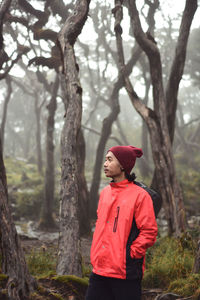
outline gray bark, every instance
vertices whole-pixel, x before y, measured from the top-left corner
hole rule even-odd
[[[166,89],[166,97],[167,117],[167,121],[171,142],[173,142],[174,136],[176,116],[177,106],[178,101],[177,97],[178,95],[179,85],[183,74],[185,63],[187,44],[190,31],[191,24],[195,13],[197,9],[197,0],[186,0],[183,14],[179,32],[179,35],[175,51],[174,59],[172,64],[170,73],[169,78]]]
[[[78,217],[78,199],[79,195],[78,186],[78,181],[77,140],[81,126],[82,108],[82,89],[79,80],[77,63],[74,52],[74,44],[84,25],[87,18],[90,0],[77,0],[73,13],[69,16],[59,34],[59,41],[63,63],[63,70],[66,82],[66,91],[65,106],[66,112],[65,117],[65,121],[62,132],[61,141],[61,192],[60,215],[60,231],[58,251],[57,274],[73,274],[81,277],[81,264],[79,248],[80,246],[80,231]]]

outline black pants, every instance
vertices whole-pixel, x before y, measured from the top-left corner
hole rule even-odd
[[[126,280],[101,276],[100,276],[96,274],[92,273],[90,277],[88,290],[87,291],[85,300],[141,300],[141,280]]]

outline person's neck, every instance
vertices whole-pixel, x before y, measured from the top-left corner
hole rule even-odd
[[[125,175],[123,174],[119,176],[117,176],[112,178],[115,183],[121,182],[122,181],[126,179]]]

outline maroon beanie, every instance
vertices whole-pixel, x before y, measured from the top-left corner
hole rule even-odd
[[[108,151],[111,151],[120,163],[121,165],[124,169],[126,173],[130,174],[131,171],[135,164],[136,158],[136,157],[140,157],[144,154],[143,153],[142,149],[134,147],[135,146],[113,146],[115,147],[111,147]]]

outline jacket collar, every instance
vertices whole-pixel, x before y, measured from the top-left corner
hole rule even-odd
[[[130,182],[126,179],[122,181],[115,183],[117,182],[111,181],[110,184],[111,188],[124,188],[128,186],[131,182]]]

